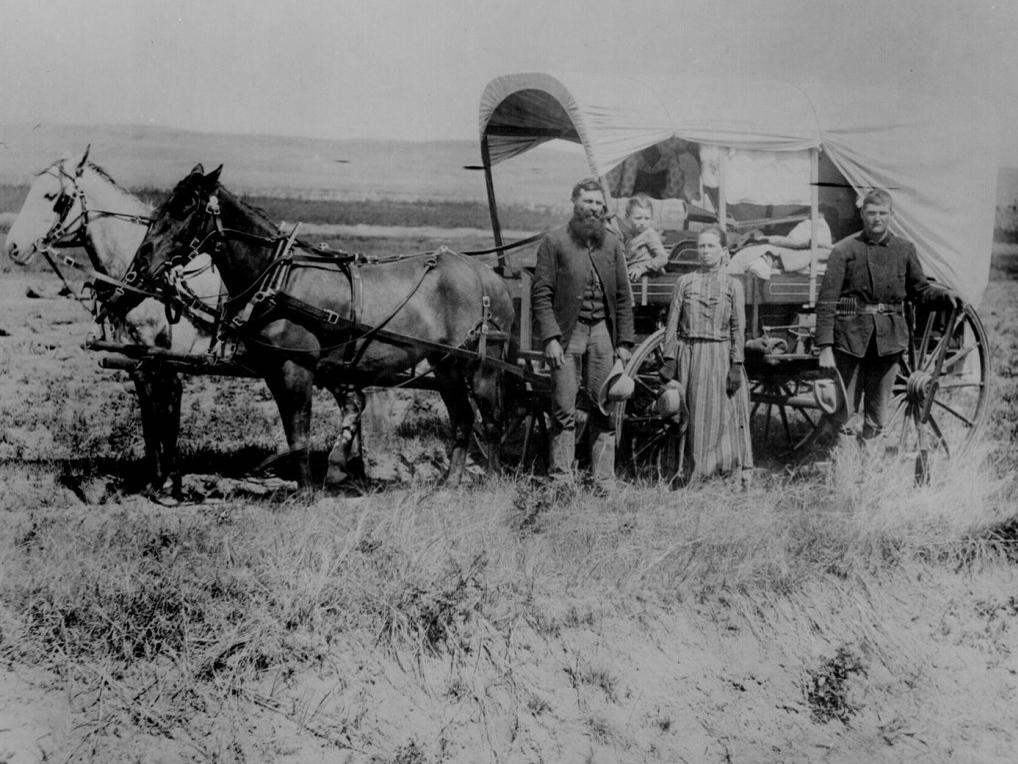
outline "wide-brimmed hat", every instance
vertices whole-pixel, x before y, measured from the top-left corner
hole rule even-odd
[[[834,369],[821,369],[823,375],[814,381],[813,392],[818,405],[823,412],[828,415],[834,415],[845,410],[847,406],[847,394],[840,373]]]
[[[685,399],[685,389],[677,380],[670,380],[660,392],[653,406],[653,413],[661,418],[670,420],[677,424],[688,420],[688,411]]]
[[[607,407],[611,403],[627,400],[632,395],[635,388],[635,381],[626,374],[624,365],[621,360],[617,358],[610,373],[600,389],[598,396],[598,405],[602,413],[608,415]]]

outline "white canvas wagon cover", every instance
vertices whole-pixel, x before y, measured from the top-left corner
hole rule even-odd
[[[555,138],[582,143],[592,173],[601,177],[635,153],[670,138],[740,151],[793,152],[820,148],[857,192],[880,186],[891,191],[895,204],[894,231],[916,243],[926,272],[959,290],[967,301],[977,306],[988,281],[996,200],[998,138],[995,113],[971,101],[937,100],[916,94],[838,85],[793,84],[764,81],[736,81],[686,77],[553,75],[546,73],[520,73],[497,77],[487,85],[480,103],[480,133],[487,142],[491,166]]]

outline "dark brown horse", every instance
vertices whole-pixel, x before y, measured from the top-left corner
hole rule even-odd
[[[447,479],[455,484],[462,478],[473,425],[472,397],[483,419],[490,468],[498,466],[504,363],[514,312],[507,286],[488,266],[449,250],[370,263],[343,253],[323,253],[281,234],[276,224],[219,185],[220,168],[206,175],[200,164],[180,182],[158,210],[127,277],[152,286],[168,268],[205,251],[213,257],[230,298],[227,302],[232,329],[244,340],[244,362],[264,378],[278,406],[291,452],[299,457],[298,484],[311,484],[308,452],[313,386],[329,388],[347,413],[344,430],[329,456],[328,483],[340,482],[346,474],[350,440],[349,411],[355,407],[359,415],[363,386],[393,384],[426,361],[449,412],[454,442]]]

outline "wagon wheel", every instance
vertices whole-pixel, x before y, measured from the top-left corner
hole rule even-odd
[[[654,413],[654,406],[662,387],[658,374],[663,362],[664,329],[659,329],[644,340],[634,352],[627,366],[627,373],[635,382],[634,394],[615,409],[615,426],[618,445],[618,460],[623,470],[634,478],[671,483],[682,475],[684,442],[678,426]]]
[[[504,470],[516,473],[541,473],[546,472],[549,437],[547,417],[548,394],[535,388],[530,382],[519,380],[508,385],[504,409],[501,439],[501,462]],[[487,461],[487,447],[480,414],[472,398],[471,403],[474,410],[473,441],[483,463]]]
[[[827,416],[819,407],[814,392],[814,381],[822,375],[816,361],[811,359],[804,364],[797,364],[795,368],[755,370],[749,376],[750,393],[752,405],[750,415],[754,444],[754,451],[758,453],[774,453],[775,449],[784,449],[791,452],[799,451],[813,444],[821,433]]]
[[[967,450],[983,424],[987,407],[991,372],[987,339],[981,322],[972,307],[967,305],[960,311],[938,311],[910,310],[909,321],[914,328],[909,350],[903,355],[893,389],[893,395],[884,437],[888,447],[900,454],[916,458],[917,475],[926,477],[931,458],[960,456]]]

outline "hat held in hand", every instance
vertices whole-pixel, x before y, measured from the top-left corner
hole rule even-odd
[[[685,389],[677,380],[670,380],[663,388],[655,401],[652,412],[663,419],[668,419],[677,424],[685,423],[688,419],[688,411],[685,400]]]
[[[834,415],[844,410],[847,405],[847,394],[841,377],[837,370],[823,370],[827,375],[814,380],[813,389],[813,394],[820,409],[827,415]]]
[[[598,395],[598,406],[603,414],[608,415],[608,404],[626,400],[633,394],[635,387],[635,381],[626,374],[624,364],[620,359],[616,359],[611,371],[601,388]]]

